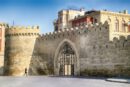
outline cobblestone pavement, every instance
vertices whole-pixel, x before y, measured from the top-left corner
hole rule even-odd
[[[79,78],[63,77],[55,77],[39,76],[29,76],[27,77],[0,77],[0,87],[130,87],[130,84],[129,83],[125,83],[111,82],[104,80],[106,79],[100,78]]]

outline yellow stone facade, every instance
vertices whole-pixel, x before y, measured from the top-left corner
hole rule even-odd
[[[103,21],[107,20],[111,26],[112,31],[111,29],[110,32],[110,40],[111,40],[115,37],[119,38],[119,36],[123,36],[128,37],[126,36],[130,35],[130,31],[128,31],[128,26],[127,26],[130,21],[130,14],[124,13],[117,13],[111,12],[101,11],[101,22],[105,22]],[[118,28],[116,31],[116,22],[117,22],[119,27]]]

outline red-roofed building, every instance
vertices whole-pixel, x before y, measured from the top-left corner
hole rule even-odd
[[[76,19],[72,20],[72,27],[80,26],[83,25],[93,23],[93,18],[89,16],[81,16],[83,17],[74,18]]]

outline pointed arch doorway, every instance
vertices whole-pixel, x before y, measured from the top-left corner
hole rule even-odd
[[[78,73],[79,69],[79,65],[77,52],[75,48],[72,43],[71,43],[67,41],[63,41],[58,48],[55,56],[54,63],[55,74],[57,75],[64,76],[73,76],[78,74],[79,72]]]
[[[60,51],[59,56],[59,65],[60,63],[59,75],[74,75],[74,62],[76,62],[75,56],[76,57],[75,53],[72,48],[71,48],[67,42],[65,43],[64,44]]]

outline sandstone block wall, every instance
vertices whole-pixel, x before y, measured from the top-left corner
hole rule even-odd
[[[129,76],[130,74],[129,70],[130,68],[130,63],[127,62],[130,61],[129,50],[129,44],[130,46],[129,39],[129,35],[126,39],[124,36],[120,36],[120,39],[116,38],[113,39],[113,41],[110,41],[109,38],[110,26],[104,24],[104,26],[102,25],[103,26],[94,27],[90,28],[90,32],[88,29],[88,33],[85,37],[84,33],[80,38],[80,65],[81,75],[89,75],[112,76]]]
[[[130,74],[130,70],[129,72],[130,66],[130,53],[129,55],[130,49],[130,35],[126,38],[120,35],[120,39],[114,37],[112,41],[110,41],[110,26],[106,21],[104,24],[100,23],[98,23],[91,25],[86,25],[73,28],[67,29],[61,31],[50,33],[44,35],[38,36],[38,31],[34,29],[35,33],[30,33],[30,30],[25,33],[23,33],[24,31],[17,31],[22,32],[22,33],[13,32],[15,31],[15,29],[9,30],[7,34],[6,35],[5,64],[5,74],[8,75],[20,76],[24,75],[25,68],[27,67],[28,69],[29,75],[49,75],[54,74],[55,76],[58,69],[57,69],[56,65],[58,62],[56,54],[58,54],[58,48],[67,41],[70,45],[70,46],[74,47],[74,51],[76,52],[77,58],[77,69],[76,73],[78,72],[79,75],[87,75],[114,76],[129,76]],[[9,45],[6,44],[9,43]]]
[[[5,50],[5,57],[4,64],[5,62],[4,67],[4,73],[5,75],[18,76],[23,76],[25,73],[25,68],[29,69],[29,67],[30,61],[33,56],[34,47],[35,45],[36,39],[39,35],[39,29],[38,27],[32,28],[30,26],[29,30],[28,27],[12,27],[8,29],[6,29],[6,33]]]
[[[33,54],[38,58],[32,58],[31,63],[30,69],[32,70],[31,75],[36,75],[51,74],[55,74],[54,60],[55,56],[56,50],[62,42],[68,40],[75,45],[76,48],[79,55],[79,61],[80,75],[99,75],[114,76],[118,76],[122,75],[123,76],[127,75],[128,76],[130,74],[129,69],[130,69],[130,65],[129,60],[130,62],[129,49],[129,36],[128,38],[122,37],[119,38],[121,39],[116,38],[112,41],[109,40],[109,34],[110,26],[105,21],[105,24],[100,23],[98,24],[81,26],[79,27],[68,29],[61,31],[50,33],[40,36],[37,40],[35,47],[35,52],[37,53]]]
[[[58,49],[59,44],[63,42],[66,39],[71,41],[71,42],[76,44],[77,46],[78,42],[79,41],[75,41],[79,38],[75,35],[79,32],[74,32],[74,35],[72,35],[72,32],[74,31],[65,31],[63,32],[55,32],[51,34],[52,33],[44,35],[43,35],[38,38],[37,37],[37,41],[35,47],[35,52],[37,52],[33,55],[37,58],[32,58],[30,68],[30,72],[31,70],[30,74],[33,75],[42,75],[51,74],[55,74],[54,71],[54,58],[57,47]]]

